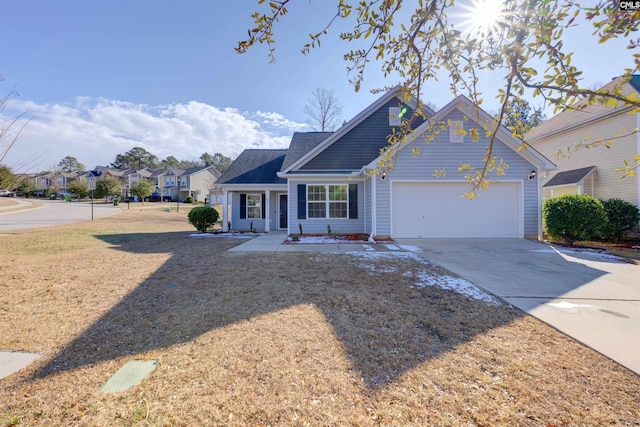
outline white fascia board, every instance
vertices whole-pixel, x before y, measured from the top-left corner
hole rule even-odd
[[[305,163],[334,142],[339,139],[363,121],[385,103],[391,99],[399,92],[399,88],[397,87],[385,94],[335,132],[324,141],[315,147],[304,155],[282,172],[286,173]]]
[[[352,174],[315,174],[311,175],[307,174],[290,174],[285,177],[290,181],[320,182],[341,180],[342,181],[364,181],[365,177],[357,173]]]
[[[287,188],[287,184],[222,184],[218,187],[223,191],[257,191],[274,190],[272,191],[285,190],[285,192]]]
[[[522,142],[514,138],[503,125],[498,130],[496,136],[500,141],[516,152],[522,157],[541,171],[554,170],[557,166],[527,143],[528,149],[517,150]],[[398,150],[401,150],[415,139],[419,138],[423,133],[428,132],[430,127],[435,123],[442,121],[456,108],[466,115],[465,109],[474,109],[476,108],[472,102],[463,95],[460,95],[441,109],[434,115],[413,131],[415,138],[410,138],[401,144]],[[479,126],[492,123],[493,119],[490,115],[480,108],[476,110],[478,113]],[[381,156],[379,156],[361,169],[362,173],[376,168],[380,160]]]
[[[415,111],[418,107],[418,100],[412,97],[408,100],[402,98],[402,87],[396,86],[374,102],[326,139],[304,155],[282,172],[284,174],[293,170],[302,165],[341,138],[394,97],[397,97],[400,101],[405,103]],[[425,106],[424,111],[425,114],[435,114],[430,108]]]
[[[531,144],[532,144],[544,139],[574,130],[584,125],[607,119],[611,116],[621,113],[627,114],[635,107],[629,106],[625,106],[602,114],[587,118],[587,119],[578,121],[570,125],[542,134],[535,135],[535,127],[530,135],[534,135],[526,141]]]
[[[412,133],[416,136],[420,135],[427,131],[432,124],[442,120],[464,97],[460,95],[437,112],[414,130]],[[361,173],[365,173],[376,168],[382,156],[378,156],[368,164],[362,167],[360,171]],[[408,144],[414,140],[412,139],[402,143],[398,149],[399,150],[403,149]]]

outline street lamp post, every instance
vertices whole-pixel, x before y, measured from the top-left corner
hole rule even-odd
[[[95,181],[96,177],[98,177],[102,175],[102,171],[98,169],[97,170],[93,170],[89,172],[88,176],[89,186],[90,184],[91,198],[91,219],[93,222],[94,218],[94,199]]]
[[[179,207],[180,199],[179,201],[180,195],[181,186],[180,177],[177,177],[177,185],[178,189],[177,198],[177,212],[179,212]]]
[[[91,196],[91,219],[93,222],[94,218],[94,191],[95,185],[93,175],[88,178],[90,188]]]

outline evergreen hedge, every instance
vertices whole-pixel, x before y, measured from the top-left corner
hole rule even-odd
[[[218,220],[219,216],[218,212],[212,207],[208,206],[203,206],[199,207],[196,207],[191,210],[188,215],[189,223],[193,225],[198,231],[202,232],[206,232],[208,228],[212,227]]]

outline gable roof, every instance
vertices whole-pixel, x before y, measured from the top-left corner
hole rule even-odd
[[[118,177],[123,177],[123,172],[125,171],[114,168],[106,166],[97,166],[93,169],[95,170],[99,170],[104,174],[110,174],[111,176]]]
[[[182,175],[185,171],[181,169],[173,168],[167,168],[166,172],[164,173],[169,176],[174,176],[172,175],[178,176]]]
[[[561,172],[558,173],[546,183],[542,187],[553,187],[558,186],[578,184],[590,174],[595,171],[596,167],[594,166],[587,167]]]
[[[334,133],[332,132],[294,132],[291,142],[282,166],[282,170],[286,169],[331,135]]]
[[[460,95],[441,109],[434,115],[414,130],[413,134],[417,136],[430,131],[430,128],[436,123],[444,121],[449,114],[455,109],[460,111],[467,116],[470,116],[469,112],[473,112],[476,117],[472,120],[477,120],[477,124],[481,127],[487,125],[488,127],[494,122],[494,118],[482,109],[477,107],[470,99],[463,95]],[[525,142],[527,149],[521,150],[517,150],[524,142],[513,137],[511,132],[503,124],[496,132],[496,138],[517,153],[531,164],[543,170],[547,170],[556,169],[556,165],[543,155]],[[380,161],[381,156],[379,156],[360,170],[360,171],[375,169]],[[403,149],[406,145],[412,143],[409,137],[398,149]]]
[[[220,172],[217,169],[210,165],[211,166],[205,166],[189,168],[185,170],[182,174],[183,175],[191,175],[199,172],[205,170],[209,169],[216,178],[220,176]]]
[[[532,143],[556,133],[562,132],[610,115],[615,114],[633,109],[633,107],[620,103],[615,107],[607,106],[606,103],[599,102],[589,105],[588,100],[584,99],[574,104],[573,109],[569,109],[555,115],[530,131],[525,137],[528,143]],[[621,88],[623,96],[629,96],[635,92],[636,96],[640,95],[640,75],[634,75],[629,82],[622,83],[622,77],[615,78],[607,84],[602,87],[603,90],[613,90],[616,86],[622,84]]]
[[[247,149],[242,152],[222,175],[217,179],[217,184],[286,184],[286,180],[277,176],[277,172],[281,169],[284,160],[287,153],[287,149]]]
[[[289,163],[283,168],[281,173],[285,174],[305,164],[348,133],[392,99],[397,98],[415,111],[418,107],[418,101],[412,97],[405,99],[404,93],[404,89],[397,85],[396,87],[388,91],[381,97],[328,137],[310,149],[307,153],[302,155],[294,161]],[[430,116],[435,113],[428,106],[424,106],[423,111],[425,115]]]

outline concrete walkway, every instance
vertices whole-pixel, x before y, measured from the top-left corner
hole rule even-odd
[[[325,243],[321,244],[313,243],[283,243],[287,237],[286,231],[271,231],[247,241],[233,248],[229,249],[230,252],[349,252],[373,250],[380,249],[378,245],[366,242],[338,243]]]

